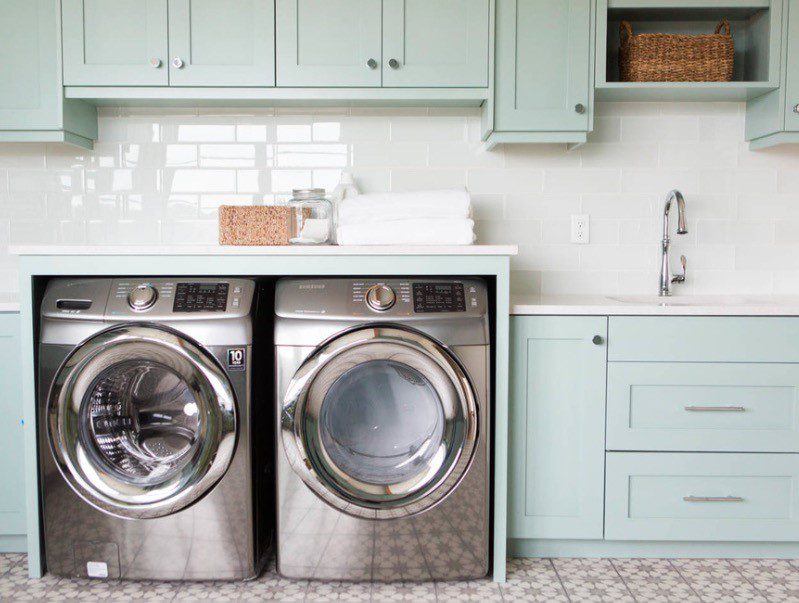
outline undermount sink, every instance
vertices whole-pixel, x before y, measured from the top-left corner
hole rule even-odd
[[[750,298],[737,296],[682,296],[666,297],[654,295],[631,295],[627,296],[610,296],[606,299],[627,304],[644,305],[679,306],[719,306],[742,305],[750,305],[758,303],[758,300]]]

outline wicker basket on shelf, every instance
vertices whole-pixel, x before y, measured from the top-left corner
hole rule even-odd
[[[702,35],[656,34],[633,34],[632,26],[626,20],[620,23],[620,49],[619,56],[620,80],[628,82],[710,82],[731,81],[733,75],[734,45],[728,20],[724,19],[717,26],[714,34]]]

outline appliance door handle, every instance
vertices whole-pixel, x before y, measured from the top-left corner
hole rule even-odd
[[[737,496],[725,496],[721,497],[707,496],[698,496],[691,495],[683,497],[684,502],[744,502],[744,498]]]
[[[690,405],[684,407],[685,411],[692,412],[745,412],[746,408],[742,406],[735,406],[731,405],[725,406],[706,406]]]

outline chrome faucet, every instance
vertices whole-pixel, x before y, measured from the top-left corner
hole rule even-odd
[[[683,254],[680,259],[682,267],[682,274],[672,276],[671,273],[669,255],[670,244],[669,231],[669,216],[673,199],[677,201],[678,219],[677,234],[682,235],[687,234],[687,230],[685,218],[685,202],[682,194],[677,190],[673,190],[668,193],[665,203],[663,217],[663,231],[661,265],[659,291],[659,296],[667,296],[671,295],[671,283],[682,283],[685,281],[686,267],[686,258]]]

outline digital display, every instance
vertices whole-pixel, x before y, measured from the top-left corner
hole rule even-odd
[[[466,308],[465,304],[464,287],[462,283],[413,283],[413,297],[414,309],[416,313],[439,312],[464,312]]]
[[[173,307],[173,312],[223,312],[227,309],[228,283],[178,283],[177,285]]]

